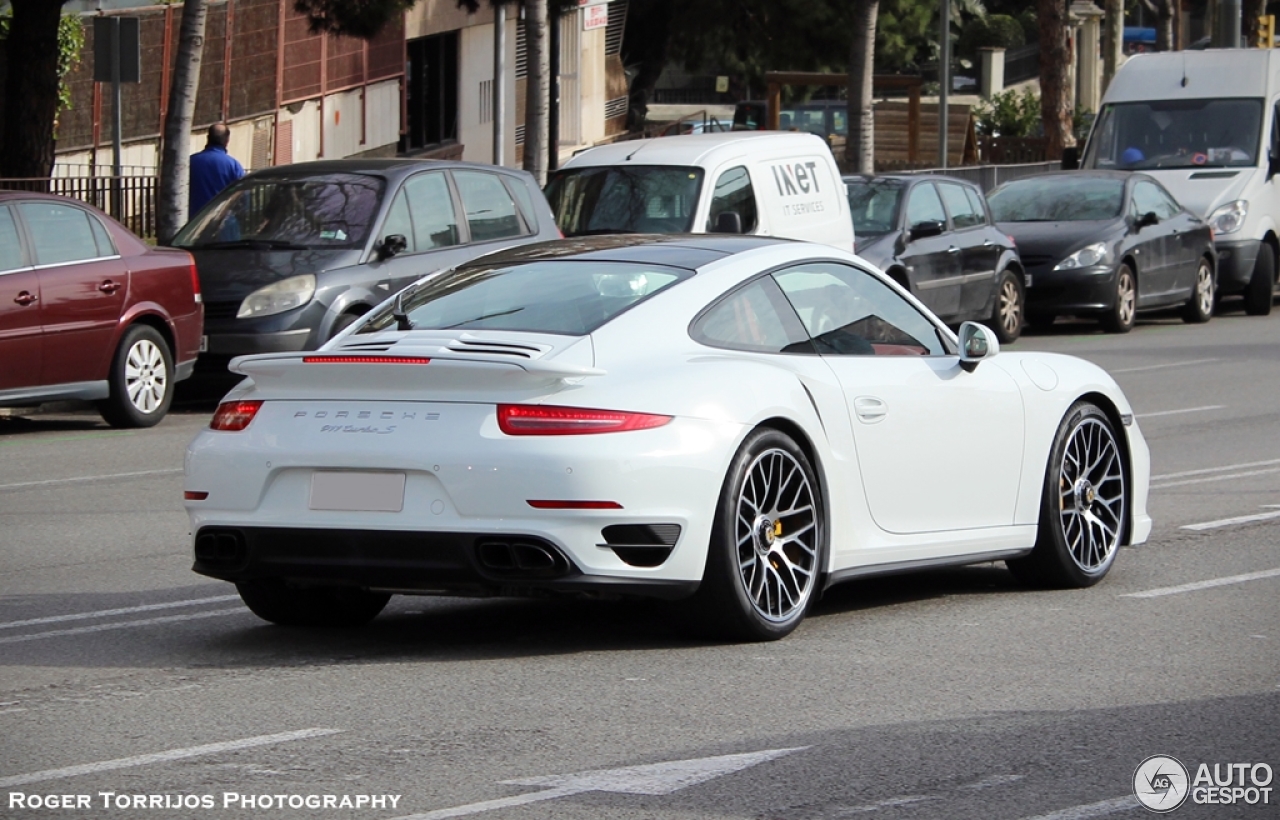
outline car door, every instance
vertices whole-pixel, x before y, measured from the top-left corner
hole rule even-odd
[[[834,371],[844,393],[866,499],[875,523],[886,532],[909,534],[1007,526],[1013,522],[1021,472],[1024,421],[1021,395],[1014,380],[998,366],[981,366],[968,373],[936,325],[877,277],[854,267],[832,262],[800,263],[772,275],[793,306],[820,353]]]
[[[906,247],[900,256],[906,264],[910,280],[918,298],[936,314],[944,319],[959,314],[963,278],[960,248],[953,241],[943,204],[933,182],[923,182],[912,187],[907,196],[905,224]]]
[[[26,245],[19,233],[19,227],[10,206],[0,205],[0,392],[40,385],[42,351],[39,278],[30,261]]]
[[[988,224],[985,210],[973,191],[961,184],[941,182],[937,184],[953,226],[952,243],[960,248],[962,275],[959,315],[965,318],[976,318],[988,304],[995,285],[995,268],[998,261],[999,249],[991,240],[986,229]]]
[[[1170,273],[1171,295],[1177,297],[1188,294],[1194,289],[1198,265],[1203,247],[1201,232],[1205,223],[1180,205],[1172,195],[1158,183],[1154,183],[1162,206],[1160,213],[1167,224],[1173,237],[1170,244],[1174,254],[1170,260]]]
[[[1169,293],[1175,289],[1175,279],[1181,254],[1181,239],[1175,234],[1176,226],[1170,222],[1165,195],[1152,181],[1140,179],[1133,184],[1131,214],[1140,252],[1138,266],[1138,306],[1143,307],[1164,301]],[[1154,214],[1155,224],[1140,225],[1141,220],[1150,219]]]
[[[429,273],[459,264],[475,255],[467,249],[454,195],[445,171],[433,171],[416,174],[406,179],[394,195],[391,206],[377,235],[383,239],[392,235],[404,236],[406,248],[396,255],[375,264],[381,275],[379,286],[393,294]]]
[[[41,385],[55,385],[105,379],[112,354],[111,344],[128,295],[129,271],[99,217],[73,203],[51,200],[34,200],[20,203],[16,206],[31,242],[40,288],[40,316],[43,338]]]

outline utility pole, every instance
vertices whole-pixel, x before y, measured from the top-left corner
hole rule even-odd
[[[939,149],[939,167],[944,169],[948,167],[948,100],[950,81],[950,44],[949,39],[950,17],[950,0],[940,0],[940,51],[939,66],[940,92],[938,109]]]
[[[505,130],[505,94],[506,8],[505,4],[499,3],[494,6],[494,76],[492,88],[493,154],[493,165],[504,166]]]

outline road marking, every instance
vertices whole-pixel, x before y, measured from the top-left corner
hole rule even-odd
[[[597,770],[564,775],[555,775],[502,782],[507,785],[542,786],[545,790],[400,817],[394,820],[442,820],[593,791],[626,794],[660,796],[757,765],[808,748],[796,747],[714,757],[673,761],[607,770]]]
[[[1266,469],[1255,470],[1223,475],[1163,482],[1157,485],[1153,483],[1148,489],[1162,489],[1180,486],[1208,483],[1230,480],[1254,476],[1272,474],[1280,472],[1280,466]]]
[[[1216,467],[1198,469],[1151,476],[1152,482],[1218,473],[1262,467],[1280,465],[1280,459],[1271,459],[1269,460],[1235,464]]]
[[[1137,418],[1141,419],[1182,414],[1215,410],[1225,409],[1225,405],[1211,405],[1205,406],[1172,410],[1159,411],[1137,414]]]
[[[44,617],[10,622],[0,623],[0,629],[6,629],[33,625],[99,618],[179,607],[202,605],[212,603],[221,603],[239,599],[239,595],[225,595],[205,598],[104,610],[82,613]]]
[[[117,479],[180,474],[184,468],[173,468],[169,469],[150,470],[90,476],[86,476],[6,484],[0,484],[0,491],[24,489],[36,487]]]
[[[873,812],[883,809],[940,799],[935,796],[914,795],[891,798],[872,803],[840,810],[838,814],[842,816],[852,814]]]
[[[1159,588],[1136,593],[1123,594],[1118,597],[1150,598],[1201,590],[1215,587],[1280,576],[1280,568],[1272,569],[1232,576],[1184,584],[1178,586]]]
[[[1211,363],[1219,360],[1215,358],[1205,358],[1207,359],[1192,360],[1135,367],[1109,370],[1108,372],[1112,374],[1134,373],[1139,372],[1177,367],[1183,367]]]
[[[1135,808],[1139,808],[1140,804],[1134,795],[1127,796],[1085,805],[1066,808],[1049,814],[1041,815],[1025,820],[1085,820]]]
[[[1280,511],[1261,513],[1216,520],[1181,526],[1180,529],[1195,531],[1205,531],[1245,523],[1249,523],[1268,520],[1280,517]],[[1274,508],[1280,505],[1263,505],[1261,506]]]
[[[56,630],[26,635],[0,637],[0,644],[18,643],[54,637],[75,635],[152,625],[156,624],[186,621],[247,612],[242,606],[237,608],[168,616],[132,621],[119,622]]]
[[[239,740],[227,741],[111,760],[0,778],[0,788],[4,788],[101,772],[135,767],[237,750],[335,734],[345,730],[326,728],[314,728],[304,730],[252,737]]]

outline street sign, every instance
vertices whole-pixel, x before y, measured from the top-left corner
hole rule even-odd
[[[99,16],[94,18],[94,82],[111,82],[117,79],[113,72],[113,62],[118,53],[119,61],[119,82],[136,83],[141,82],[140,37],[140,17]]]
[[[609,4],[598,4],[582,7],[583,30],[586,31],[604,28],[608,27],[609,17]]]

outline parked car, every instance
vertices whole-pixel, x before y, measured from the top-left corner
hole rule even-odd
[[[1148,539],[1149,451],[1123,392],[1099,366],[1066,355],[1004,352],[987,328],[967,322],[957,335],[858,257],[823,245],[738,236],[612,236],[511,249],[418,284],[315,353],[243,357],[234,367],[249,378],[230,393],[187,451],[185,486],[196,572],[235,583],[247,607],[269,622],[314,626],[355,625],[374,619],[392,594],[611,595],[693,599],[692,605],[713,628],[739,640],[773,640],[793,631],[823,589],[843,580],[923,568],[1004,560],[1019,580],[1036,586],[1087,587],[1104,578],[1122,546]],[[977,471],[981,491],[957,491]]]
[[[735,132],[731,133],[683,135],[622,142],[591,148],[576,155],[549,178],[545,193],[565,237],[612,233],[744,233],[813,241],[852,251],[854,234],[834,157],[828,147],[816,136],[801,134]]]
[[[1058,314],[1097,315],[1107,331],[1124,333],[1132,329],[1137,311],[1181,306],[1185,322],[1207,322],[1212,317],[1215,301],[1217,259],[1209,224],[1179,204],[1152,176],[1111,171],[1053,173],[1013,180],[993,190],[987,199],[998,227],[1016,240],[1026,272],[1027,314],[1031,324],[1050,325]]]
[[[799,131],[817,135],[829,143],[836,137],[846,137],[848,132],[847,114],[848,104],[845,100],[817,100],[803,103],[783,104],[779,111],[779,131]],[[767,101],[744,101],[736,104],[732,124],[733,130],[760,130],[765,128],[767,113]]]
[[[389,296],[428,273],[453,266],[498,249],[561,236],[534,178],[525,172],[472,163],[395,159],[317,161],[255,171],[219,194],[179,232],[173,244],[194,254],[206,300],[207,352],[217,363],[240,354],[314,349]]]
[[[950,325],[970,319],[989,323],[1003,344],[1018,339],[1024,322],[1023,267],[1013,241],[993,225],[983,194],[977,186],[955,178],[931,175],[844,176],[857,242],[857,254],[883,270]]]
[[[159,423],[170,407],[175,383],[191,375],[199,349],[203,316],[199,285],[193,260],[185,251],[151,247],[113,219],[85,203],[55,195],[2,191],[0,195],[0,406],[24,406],[59,400],[93,400],[105,420],[115,427],[146,427]]]

